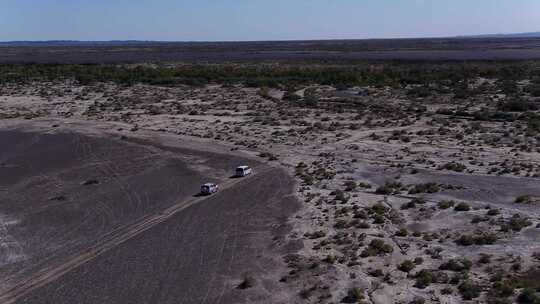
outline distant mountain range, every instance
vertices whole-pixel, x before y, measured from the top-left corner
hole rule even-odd
[[[540,32],[529,32],[525,33],[519,33],[499,34],[491,34],[477,35],[473,35],[457,36],[457,38],[540,38]]]
[[[100,41],[89,41],[67,40],[49,40],[47,41],[6,41],[4,42],[0,41],[0,46],[94,46],[98,45],[107,46],[119,46],[132,45],[153,44],[184,43],[188,44],[194,42],[182,41],[162,41],[140,40],[122,40]],[[413,39],[467,39],[498,38],[502,39],[507,38],[540,38],[540,32],[528,32],[526,33],[491,34],[475,35],[466,35],[450,37],[410,38]],[[353,40],[374,40],[372,39],[350,39]],[[210,42],[213,43],[220,43],[218,42]],[[383,38],[382,40],[388,40]]]
[[[43,41],[6,41],[4,42],[0,41],[0,45],[27,46],[88,46],[103,45],[107,46],[122,45],[136,45],[152,43],[167,43],[165,42],[150,41],[138,40],[122,40],[100,41],[90,41],[68,40],[47,40]]]

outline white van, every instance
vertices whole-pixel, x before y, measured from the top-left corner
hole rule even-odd
[[[244,177],[248,175],[252,174],[252,169],[248,166],[238,166],[235,171],[235,176],[238,177]]]
[[[217,184],[211,183],[206,183],[202,185],[200,190],[201,194],[205,195],[209,195],[218,191],[219,187]]]

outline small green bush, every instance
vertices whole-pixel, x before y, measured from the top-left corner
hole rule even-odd
[[[440,187],[437,183],[429,182],[431,183],[418,184],[413,186],[413,188],[409,190],[409,194],[428,193],[436,193],[440,191]]]
[[[480,296],[482,290],[480,286],[477,284],[469,280],[467,280],[463,282],[458,286],[458,290],[463,299],[467,300],[471,300]]]
[[[461,202],[455,206],[454,209],[455,211],[459,212],[463,212],[470,211],[471,208],[470,207],[467,203]]]
[[[528,288],[524,288],[521,292],[517,298],[517,302],[521,304],[539,304],[540,302],[540,298],[533,289]]]
[[[413,270],[416,266],[416,264],[412,261],[410,260],[406,260],[402,262],[397,268],[401,271],[408,273]]]
[[[460,259],[455,258],[457,259],[452,259],[442,264],[442,265],[438,268],[442,270],[447,270],[456,272],[467,271],[472,267],[472,262],[466,258]]]
[[[441,209],[448,209],[454,206],[455,204],[455,202],[453,201],[442,201],[438,203],[438,208]]]

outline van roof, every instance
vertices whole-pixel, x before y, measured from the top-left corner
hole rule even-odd
[[[210,187],[217,185],[214,183],[206,183],[204,184],[203,185],[203,186]]]
[[[248,169],[249,167],[250,166],[243,165],[242,166],[238,166],[237,169]]]

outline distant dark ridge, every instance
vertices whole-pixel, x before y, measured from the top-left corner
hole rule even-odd
[[[0,46],[93,46],[98,45],[107,46],[111,46],[120,45],[118,46],[127,45],[140,45],[151,44],[168,43],[166,42],[153,41],[133,40],[123,40],[101,41],[89,41],[67,40],[51,40],[49,41],[10,41],[0,42]]]
[[[278,62],[297,63],[301,61],[320,62],[389,61],[473,61],[500,60],[540,60],[540,38],[509,37],[511,38],[447,38],[339,40],[270,41],[214,42],[190,42],[138,41],[134,40],[122,41],[26,41],[0,43],[0,64],[42,63],[47,64],[107,64],[153,62],[189,62],[194,63],[245,62]]]
[[[248,41],[166,41],[144,40],[121,40],[99,41],[62,40],[28,41],[0,41],[0,46],[113,46],[136,45],[156,45],[177,44],[175,45],[189,44],[193,45],[200,44],[202,45],[207,44],[253,44],[276,43],[328,43],[351,42],[360,43],[364,42],[381,41],[433,41],[442,40],[446,41],[450,40],[479,39],[477,38],[494,39],[501,38],[501,39],[524,38],[540,38],[540,32],[531,32],[527,33],[496,34],[476,35],[470,35],[450,37],[433,37],[411,38],[387,38],[353,39],[332,39],[310,40],[270,40]]]
[[[519,33],[499,34],[486,34],[480,35],[462,36],[458,36],[455,38],[540,38],[540,32],[528,32],[524,33]]]

